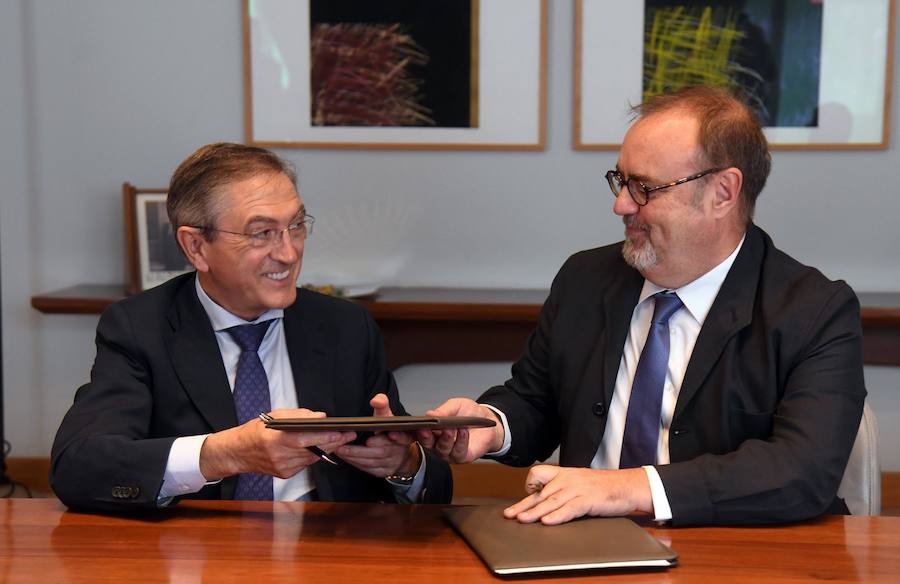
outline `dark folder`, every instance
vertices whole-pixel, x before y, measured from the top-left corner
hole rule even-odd
[[[335,417],[313,418],[268,418],[265,422],[267,428],[289,431],[409,431],[424,429],[437,429],[483,427],[490,427],[495,425],[494,421],[479,417],[443,416],[394,416],[390,417]]]
[[[453,507],[442,510],[445,517],[494,574],[505,575],[588,569],[651,567],[669,567],[677,564],[677,554],[654,538],[642,528],[628,518],[586,518],[555,526],[546,526],[540,523],[524,524],[505,518],[502,513],[503,507],[491,505],[487,506]]]

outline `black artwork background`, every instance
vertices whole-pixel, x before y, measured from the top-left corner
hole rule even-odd
[[[755,111],[765,127],[814,127],[818,125],[818,107],[822,45],[823,3],[809,0],[645,0],[645,25],[649,26],[657,9],[682,7],[689,11],[696,11],[708,7],[721,11],[730,11],[739,15],[737,29],[745,36],[737,43],[739,49],[734,57],[743,72],[734,73],[730,80],[748,97],[749,104]],[[704,82],[701,77],[696,83]]]
[[[431,117],[437,127],[472,127],[471,93],[473,69],[472,64],[472,1],[478,0],[310,0],[310,30],[318,24],[363,23],[388,24],[400,23],[404,31],[410,34],[429,56],[429,62],[421,67],[413,67],[412,71],[423,83],[421,104],[431,110]]]

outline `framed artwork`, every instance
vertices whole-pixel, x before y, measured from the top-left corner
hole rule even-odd
[[[266,147],[388,149],[505,150],[542,150],[545,144],[547,0],[244,0],[245,129],[248,143]]]
[[[166,189],[139,189],[126,182],[123,186],[123,195],[125,250],[126,294],[134,294],[158,285],[177,275],[193,270],[192,266],[181,252],[176,240],[166,212]]]
[[[776,2],[769,0],[638,0],[627,2],[612,0],[575,0],[575,106],[573,146],[576,150],[618,150],[630,119],[629,108],[646,97],[690,85],[713,83],[742,93],[760,118],[772,149],[886,149],[888,145],[895,0],[812,0]]]

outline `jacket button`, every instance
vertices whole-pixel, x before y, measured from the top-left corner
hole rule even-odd
[[[605,406],[602,402],[595,402],[592,407],[592,412],[597,416],[602,416],[606,413]]]

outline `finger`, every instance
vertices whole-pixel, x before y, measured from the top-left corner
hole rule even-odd
[[[335,452],[342,457],[346,456],[349,457],[372,460],[390,458],[401,458],[405,452],[406,448],[398,445],[388,445],[371,447],[367,446],[351,445],[345,445],[338,448]]]
[[[469,431],[465,429],[460,429],[457,434],[456,440],[453,445],[450,454],[451,461],[452,460],[459,463],[468,462]]]
[[[435,449],[442,458],[447,459],[449,456],[456,441],[457,431],[452,429],[443,431],[436,444]]]
[[[515,514],[515,519],[522,523],[532,523],[542,519],[542,517],[559,509],[565,503],[559,497],[552,497],[545,499],[540,499],[536,497],[534,500],[536,504]],[[533,494],[531,497],[535,497]]]
[[[526,482],[525,489],[527,494],[533,494],[540,493],[544,487],[543,483],[537,481],[532,482]]]
[[[298,408],[296,409],[279,409],[273,410],[268,414],[273,418],[277,419],[288,418],[322,418],[328,415],[324,412],[310,410],[306,408]]]
[[[274,454],[271,459],[260,465],[256,472],[261,472],[282,478],[289,478],[301,470],[318,462],[319,457],[310,452],[304,448],[299,449],[292,449],[282,452]]]
[[[378,393],[369,401],[370,405],[373,409],[373,416],[382,417],[388,417],[393,416],[387,395],[383,393]]]
[[[421,430],[416,433],[416,437],[418,441],[423,447],[423,448],[430,449],[434,448],[441,433],[441,430],[430,431],[432,430]]]
[[[568,501],[560,507],[555,510],[544,515],[540,518],[541,522],[546,525],[558,525],[572,520],[585,515],[589,509],[588,503],[585,498],[579,496]]]
[[[525,490],[529,493],[539,492],[556,478],[560,473],[560,467],[553,465],[534,465],[529,471],[525,481]]]
[[[446,401],[442,404],[435,408],[427,411],[425,415],[434,416],[452,416],[459,415],[463,400],[456,398],[452,398]]]
[[[543,520],[543,517],[556,511],[566,505],[577,496],[573,490],[569,489],[563,489],[553,490],[549,484],[539,493],[529,496],[533,497],[536,504],[531,507],[520,512],[516,515],[516,519],[524,523],[531,523],[539,520]]]
[[[516,518],[521,513],[530,509],[539,503],[540,501],[539,497],[534,495],[529,495],[512,505],[504,509],[503,513],[506,518],[511,519]]]
[[[356,438],[356,432],[345,432],[340,434],[340,438],[336,441],[325,442],[321,444],[317,444],[321,449],[330,452],[346,444],[353,442]]]
[[[385,457],[385,448],[381,447],[372,447],[353,445],[343,445],[335,450],[335,453],[346,459],[360,459],[364,460],[381,459]]]
[[[389,431],[385,436],[393,443],[407,446],[412,443],[416,441],[416,436],[411,432]]]
[[[355,432],[300,432],[292,433],[284,432],[287,436],[294,435],[285,439],[281,442],[287,445],[304,448],[310,446],[317,446],[324,449],[329,447],[334,448],[338,446],[354,440],[356,436]]]

